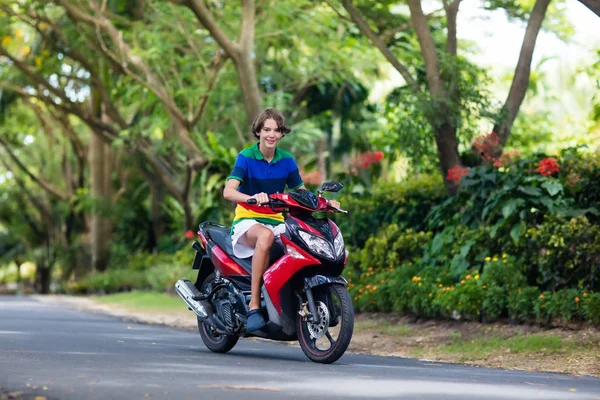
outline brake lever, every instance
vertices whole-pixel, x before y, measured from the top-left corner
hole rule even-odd
[[[328,204],[328,207],[334,210],[339,213],[348,214],[348,211],[338,208],[335,207]]]

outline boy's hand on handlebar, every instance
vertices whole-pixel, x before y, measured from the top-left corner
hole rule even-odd
[[[261,193],[255,194],[256,195],[250,197],[251,199],[255,199],[259,205],[261,205],[269,203],[270,200],[268,195],[266,193],[262,192]]]
[[[341,207],[340,203],[336,200],[329,200],[328,203],[328,205],[337,209],[340,209]]]

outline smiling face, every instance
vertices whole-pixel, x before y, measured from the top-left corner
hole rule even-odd
[[[279,141],[283,136],[279,129],[277,122],[273,119],[270,118],[265,120],[262,128],[259,132],[260,145],[263,150],[274,151]]]

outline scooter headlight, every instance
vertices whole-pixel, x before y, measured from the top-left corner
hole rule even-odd
[[[334,255],[330,244],[325,240],[317,236],[302,230],[298,230],[298,234],[310,250],[322,256],[330,259],[334,259]]]
[[[344,241],[341,231],[340,233],[339,231],[334,240],[334,244],[335,254],[336,258],[338,258],[343,254],[345,247]]]

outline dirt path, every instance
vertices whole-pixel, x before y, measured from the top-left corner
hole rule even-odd
[[[407,317],[394,314],[356,314],[355,329],[349,351],[376,355],[406,357],[499,368],[600,376],[600,329],[590,327],[574,329],[557,328],[547,329],[536,326],[498,324],[486,324],[452,321],[412,321]],[[198,329],[193,314],[183,309],[177,312],[150,313],[117,306],[100,304],[88,298],[56,295],[58,296],[32,296],[38,301],[59,303],[76,309],[104,313],[137,322],[159,324],[186,329]]]

